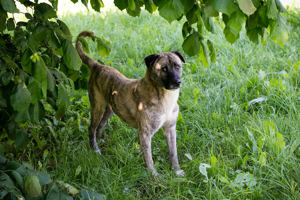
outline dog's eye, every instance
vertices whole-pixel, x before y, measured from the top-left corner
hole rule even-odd
[[[178,70],[180,69],[180,66],[179,65],[175,65],[175,69]]]
[[[161,69],[163,70],[161,71],[167,72],[168,70],[167,66],[163,66]]]

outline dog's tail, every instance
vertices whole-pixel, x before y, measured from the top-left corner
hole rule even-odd
[[[83,63],[87,65],[90,69],[93,67],[96,62],[93,58],[91,58],[88,54],[84,52],[81,42],[80,43],[79,38],[91,37],[95,37],[95,36],[92,32],[86,31],[82,31],[78,36],[76,42],[76,49]]]

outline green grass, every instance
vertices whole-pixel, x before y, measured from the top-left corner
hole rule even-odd
[[[27,160],[41,170],[47,170],[53,178],[64,181],[80,188],[87,188],[106,195],[108,199],[300,199],[300,167],[300,92],[299,88],[300,74],[300,28],[293,26],[289,41],[283,48],[268,40],[265,46],[252,44],[242,31],[239,41],[232,45],[227,42],[222,33],[222,24],[216,20],[216,34],[206,34],[208,38],[214,43],[217,55],[217,62],[205,68],[197,57],[185,57],[187,61],[183,70],[183,82],[179,102],[181,112],[177,124],[177,140],[179,161],[186,174],[185,178],[177,178],[172,172],[168,157],[167,146],[161,130],[154,137],[152,145],[155,165],[161,175],[155,179],[145,168],[138,142],[137,131],[129,127],[114,115],[105,128],[104,133],[105,143],[101,144],[102,156],[98,156],[90,149],[88,139],[89,105],[86,91],[76,92],[72,98],[72,104],[62,122],[53,120],[54,116],[40,127],[33,127],[30,134],[38,136],[26,151],[19,153],[23,160]],[[62,16],[62,20],[66,22],[75,37],[81,30],[91,30],[98,36],[104,36],[111,41],[112,51],[109,57],[101,58],[97,54],[95,44],[90,43],[91,55],[96,59],[100,59],[108,65],[115,67],[128,77],[135,78],[142,77],[146,69],[142,59],[151,53],[175,50],[182,51],[181,21],[170,24],[158,16],[142,12],[140,17],[133,18],[122,12],[110,11],[103,14],[79,14]],[[201,163],[209,164],[213,168],[207,168],[207,178],[198,170]],[[39,140],[44,143],[37,146]]]

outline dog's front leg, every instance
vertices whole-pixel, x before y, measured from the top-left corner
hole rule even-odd
[[[168,147],[170,159],[171,159],[172,167],[173,170],[175,170],[176,175],[180,176],[184,176],[185,174],[184,172],[179,166],[177,154],[176,137],[176,122],[170,124],[166,124],[163,128]]]
[[[153,134],[146,132],[148,131],[139,130],[139,139],[141,150],[142,151],[144,160],[146,163],[147,168],[151,171],[154,176],[158,175],[154,167],[152,156],[151,146],[151,142]]]

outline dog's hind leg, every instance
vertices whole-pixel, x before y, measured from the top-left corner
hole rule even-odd
[[[104,115],[105,111],[105,106],[97,106],[93,107],[92,105],[91,110],[91,123],[89,127],[89,134],[90,144],[93,149],[99,154],[101,154],[101,153],[96,140],[96,133],[100,123]]]
[[[104,127],[106,124],[108,119],[113,115],[113,111],[107,106],[104,113],[102,118],[97,128],[97,138],[100,140],[102,140],[102,134]]]

